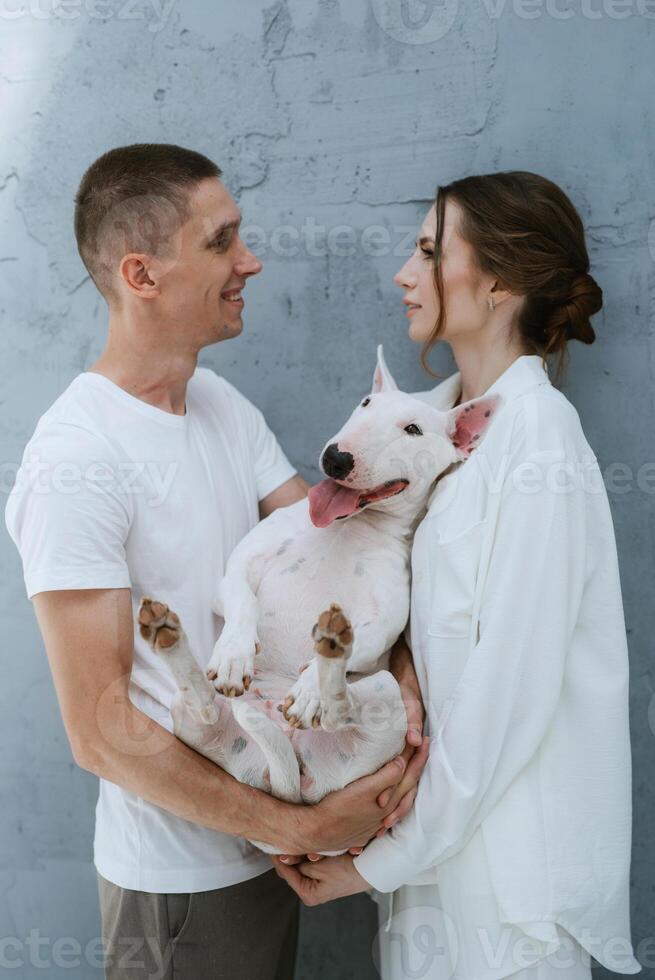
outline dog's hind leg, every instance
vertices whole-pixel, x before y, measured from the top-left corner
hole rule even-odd
[[[144,596],[139,605],[138,618],[140,632],[152,648],[166,663],[174,677],[184,700],[189,707],[197,710],[206,724],[213,724],[219,719],[215,703],[215,691],[192,655],[186,634],[182,628],[179,618],[166,604]]]
[[[339,606],[333,603],[328,610],[320,615],[312,633],[315,647],[320,697],[320,725],[327,731],[335,731],[342,727],[356,723],[356,707],[349,690],[349,685],[346,679],[346,666],[352,650],[353,634],[351,625]]]
[[[280,708],[288,722],[297,728],[322,727],[329,732],[353,723],[352,711],[353,705],[346,679],[346,664],[352,651],[353,633],[349,622],[338,605],[334,602],[330,608],[321,614],[313,628],[312,635],[317,656],[307,665],[290,691],[284,703]]]

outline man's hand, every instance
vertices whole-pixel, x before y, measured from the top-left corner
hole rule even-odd
[[[317,859],[320,851],[342,851],[361,848],[380,831],[385,832],[383,821],[399,809],[402,801],[413,793],[426,762],[428,751],[428,739],[424,738],[419,750],[414,750],[410,763],[406,764],[403,756],[398,756],[375,773],[356,780],[344,788],[326,795],[319,803],[305,811],[298,807],[296,835],[303,844],[293,854],[310,854]],[[283,855],[289,864],[296,863],[298,859]],[[383,806],[379,805],[380,796],[386,800]]]

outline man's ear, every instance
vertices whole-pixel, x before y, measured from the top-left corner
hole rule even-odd
[[[465,460],[480,443],[485,432],[502,404],[502,400],[499,395],[479,397],[448,411],[447,433],[457,451],[459,458]]]
[[[371,393],[375,394],[380,392],[398,390],[398,387],[385,362],[382,344],[377,347],[377,363],[373,378]]]

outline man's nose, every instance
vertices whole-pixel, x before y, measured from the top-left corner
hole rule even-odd
[[[337,444],[335,443],[328,446],[325,450],[322,457],[322,465],[325,473],[330,477],[337,480],[345,478],[352,470],[354,466],[354,459],[351,453],[340,451]]]
[[[242,247],[234,266],[235,272],[239,275],[243,277],[251,276],[259,273],[263,267],[262,263],[253,252],[241,243]]]

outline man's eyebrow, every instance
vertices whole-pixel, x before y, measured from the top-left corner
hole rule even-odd
[[[214,242],[227,231],[237,229],[240,225],[242,220],[241,216],[237,219],[227,220],[215,229],[207,239],[207,244],[210,244]]]

